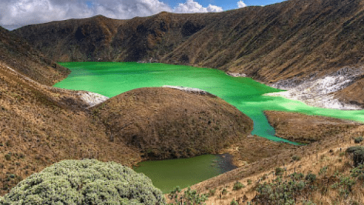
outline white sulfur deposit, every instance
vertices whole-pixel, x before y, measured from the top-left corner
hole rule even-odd
[[[247,77],[247,75],[243,73],[235,73],[227,72],[229,73],[225,73],[228,75],[234,77]]]
[[[82,100],[87,104],[90,106],[88,108],[92,107],[103,102],[104,102],[109,99],[109,98],[100,94],[91,92],[83,91],[81,91],[77,94],[79,94],[81,100]]]
[[[176,89],[190,93],[194,93],[202,95],[211,94],[203,90],[196,88],[192,88],[180,86],[175,86],[165,85],[162,87]]]
[[[270,86],[280,89],[284,89],[289,91],[282,92],[265,94],[271,96],[279,96],[295,100],[299,100],[307,104],[307,105],[326,108],[340,109],[351,110],[357,110],[362,108],[358,106],[350,104],[346,104],[341,102],[337,99],[335,99],[333,93],[343,89],[354,83],[358,76],[363,73],[362,69],[343,68],[343,69],[322,78],[315,79],[311,79],[301,82],[299,82],[294,79],[280,81]]]

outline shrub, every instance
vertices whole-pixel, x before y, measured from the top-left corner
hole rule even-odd
[[[302,204],[305,205],[317,205],[311,201],[303,201]]]
[[[185,205],[199,205],[206,201],[208,198],[206,195],[202,194],[198,194],[196,190],[191,190],[190,187],[182,194],[180,194],[181,190],[179,187],[177,187],[168,195],[169,199],[173,200],[175,202],[174,204],[178,205],[183,203]]]
[[[224,188],[221,193],[223,194],[221,195],[225,195],[229,192],[225,189],[227,188]]]
[[[271,184],[265,183],[263,184],[258,186],[257,190],[257,194],[253,200],[255,202],[258,204],[275,204],[279,205],[284,204],[295,204],[295,202],[297,198],[303,191],[306,188],[307,184],[303,181],[297,181],[291,180],[282,182],[281,178],[277,178],[274,183],[269,183]]]
[[[325,166],[321,168],[319,172],[319,175],[325,175],[328,169],[328,166]]]
[[[247,182],[248,185],[251,185],[252,184],[252,180],[250,179],[248,179]]]
[[[12,160],[11,159],[11,153],[9,153],[5,155],[5,159],[8,161]]]
[[[354,141],[356,144],[361,143],[364,139],[361,135],[360,137],[355,138]]]
[[[281,176],[281,174],[282,176],[285,170],[282,168],[279,167],[275,169],[275,175]]]
[[[95,160],[66,160],[55,164],[45,169],[39,173],[33,175],[22,181],[7,194],[4,197],[2,204],[35,204],[101,204],[165,204],[165,200],[161,191],[153,186],[152,181],[143,174],[139,174],[128,168],[114,162],[110,162],[106,163]]]
[[[293,180],[300,180],[304,178],[304,174],[300,173],[296,173],[296,172],[292,174],[291,173],[290,178]]]
[[[295,155],[293,157],[292,155],[292,160],[295,161],[299,161],[301,158],[299,156]]]
[[[245,187],[241,182],[237,181],[238,182],[235,182],[233,186],[233,190],[239,190]]]
[[[230,204],[231,205],[238,205],[238,203],[239,202],[235,201],[235,199],[233,199]]]
[[[316,175],[311,173],[310,173],[306,175],[305,180],[306,180],[312,183],[313,182],[316,180]]]
[[[353,158],[354,164],[355,167],[359,166],[359,165],[364,163],[364,147],[358,146],[353,146],[355,147],[350,147],[345,151],[348,153],[353,154]]]
[[[359,179],[360,180],[364,180],[364,164],[362,164],[357,167],[351,170],[351,176]]]
[[[216,192],[216,189],[210,189],[208,195],[210,196],[214,196]]]

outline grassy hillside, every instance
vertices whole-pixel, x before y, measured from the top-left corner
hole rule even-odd
[[[70,72],[68,69],[61,66],[50,60],[30,45],[24,39],[13,34],[0,26],[0,62],[7,65],[14,69],[18,72],[29,77],[34,80],[40,83],[47,85],[52,85],[57,82],[65,78]]]
[[[235,142],[244,140],[253,128],[253,121],[234,107],[217,97],[209,94],[186,93],[186,92],[170,88],[143,88],[130,91],[117,96],[104,103],[97,106],[92,109],[94,115],[100,118],[107,128],[115,142],[121,141],[141,151],[147,158],[163,159],[170,158],[191,157],[209,153],[215,153]]]
[[[362,125],[362,123],[326,117],[314,116],[306,115],[298,113],[294,113],[274,111],[265,111],[265,115],[266,115],[269,122],[274,128],[276,132],[276,136],[293,141],[302,143],[307,144],[325,139],[341,133],[345,133]]]
[[[283,204],[321,204],[325,205],[338,204],[364,204],[363,198],[364,170],[363,165],[359,166],[354,161],[361,161],[363,164],[364,153],[359,151],[355,155],[350,147],[363,147],[354,149],[359,150],[364,150],[364,140],[360,140],[364,133],[364,125],[359,125],[343,132],[335,133],[321,138],[314,142],[305,146],[297,146],[292,149],[281,149],[280,153],[241,167],[229,172],[205,181],[191,187],[199,193],[209,195],[206,204],[218,204],[222,205],[237,204],[232,201],[242,204],[274,204],[278,205]],[[321,126],[332,124],[332,119],[324,123],[322,117],[316,117],[301,115],[296,117],[296,120],[300,121],[308,119],[321,122]],[[298,126],[288,126],[287,132],[294,133]],[[312,134],[317,133],[317,130],[311,129]],[[296,115],[293,113],[287,113],[288,116]],[[354,155],[362,157],[355,158]],[[309,127],[306,133],[309,133]],[[312,124],[312,128],[316,126]],[[310,138],[308,134],[307,140]]]

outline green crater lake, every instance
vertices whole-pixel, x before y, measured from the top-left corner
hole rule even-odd
[[[76,90],[84,90],[101,94],[108,97],[112,97],[127,91],[144,87],[160,87],[164,85],[181,86],[201,89],[211,93],[223,99],[234,106],[248,116],[254,121],[254,127],[253,134],[275,141],[293,143],[283,139],[275,137],[275,131],[269,124],[263,112],[263,111],[270,110],[296,112],[312,115],[326,116],[357,121],[364,122],[364,110],[355,111],[328,109],[312,107],[298,101],[290,100],[280,97],[263,96],[263,94],[282,91],[257,82],[249,78],[237,78],[226,75],[223,71],[205,68],[197,68],[188,66],[159,64],[119,63],[111,62],[73,62],[69,63],[59,63],[63,66],[69,68],[72,72],[66,79],[56,84],[55,87]],[[181,175],[177,174],[177,167],[174,172],[170,170],[178,164],[183,164],[183,167],[188,167],[187,162],[190,159],[183,159],[187,161],[179,162],[173,160],[150,162],[144,162],[135,170],[146,173],[153,181],[157,187],[161,188],[165,191],[169,191],[175,186],[185,181],[190,185],[205,179],[198,177],[190,180]],[[205,168],[197,168],[203,173],[210,171],[212,160],[208,156],[202,161],[207,161]],[[171,178],[177,183],[169,183],[167,177],[170,174],[163,174],[164,169],[176,174]],[[216,172],[211,170],[211,177],[221,173],[217,168]],[[192,159],[190,169],[195,169],[193,162],[197,159]],[[171,168],[165,168],[169,165],[161,165],[171,163]],[[169,185],[164,186],[163,183]]]

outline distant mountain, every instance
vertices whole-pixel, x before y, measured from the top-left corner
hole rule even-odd
[[[242,72],[267,83],[294,77],[300,78],[317,75],[323,75],[329,72],[335,71],[345,66],[357,66],[363,64],[364,40],[364,10],[363,1],[357,0],[291,0],[282,3],[261,7],[249,7],[220,13],[198,14],[173,14],[164,12],[150,17],[136,18],[129,20],[115,20],[100,16],[87,19],[71,20],[23,27],[12,32],[23,37],[48,56],[57,61],[147,61],[151,60],[160,62],[191,65],[216,68],[236,72]]]

